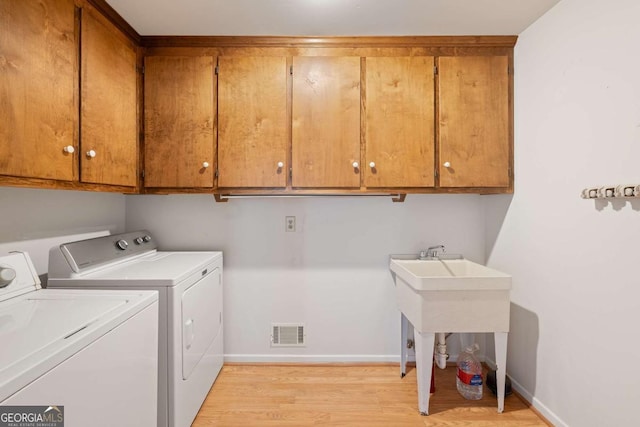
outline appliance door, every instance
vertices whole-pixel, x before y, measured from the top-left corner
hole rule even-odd
[[[221,285],[220,268],[215,269],[188,288],[182,295],[181,300],[182,338],[182,378],[187,380],[221,329],[222,315],[222,301],[220,289]]]
[[[63,422],[56,425],[78,426],[109,427],[116,425],[141,426],[157,426],[157,354],[158,302],[153,303],[95,340],[84,344],[82,348],[4,400],[0,397],[0,405],[64,405]],[[51,425],[46,422],[8,423],[3,425]]]

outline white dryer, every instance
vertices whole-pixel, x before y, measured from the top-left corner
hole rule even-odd
[[[4,419],[20,415],[9,412],[13,406],[43,406],[42,412],[36,415],[52,417],[61,425],[76,426],[109,426],[113,425],[142,426],[155,425],[157,415],[157,338],[158,294],[152,291],[113,291],[59,290],[41,289],[40,280],[27,253],[15,252],[0,257],[0,407]],[[14,425],[27,425],[14,418]]]
[[[52,248],[50,252],[48,288],[114,289],[151,289],[159,291],[158,390],[158,426],[184,427],[191,424],[214,382],[223,364],[222,253],[213,251],[190,252],[158,251],[155,241],[149,232],[145,230],[68,243]]]

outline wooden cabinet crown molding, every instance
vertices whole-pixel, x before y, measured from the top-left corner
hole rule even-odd
[[[142,37],[127,21],[104,0],[76,0],[76,3],[80,6],[84,4],[88,4],[94,7],[101,14],[110,21],[132,41],[138,46],[141,46]]]
[[[142,46],[147,48],[160,47],[277,47],[357,47],[365,48],[402,47],[443,47],[452,48],[457,47],[514,48],[518,36],[335,36],[331,37],[293,36],[142,36],[140,42]]]

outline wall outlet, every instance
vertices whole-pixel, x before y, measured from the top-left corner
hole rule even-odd
[[[296,230],[296,217],[294,216],[286,216],[285,219],[285,231],[288,232],[295,232]]]

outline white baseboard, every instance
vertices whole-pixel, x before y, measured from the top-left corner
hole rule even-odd
[[[482,355],[480,359],[481,359],[481,362],[485,363],[490,369],[495,370],[496,370],[497,365],[495,361],[486,357],[487,356]]]
[[[539,400],[534,396],[520,384],[511,377],[512,388],[526,400],[543,416],[550,422],[555,426],[560,427],[568,427],[568,424],[561,420],[558,416]]]
[[[535,409],[550,422],[555,426],[560,427],[568,427],[568,425],[563,421],[552,411],[519,383],[510,376],[512,388]],[[494,361],[485,357],[484,363],[491,369],[495,370],[497,365]]]
[[[281,354],[277,355],[249,354],[224,354],[224,362],[241,363],[399,363],[400,359],[398,355],[303,355]]]

